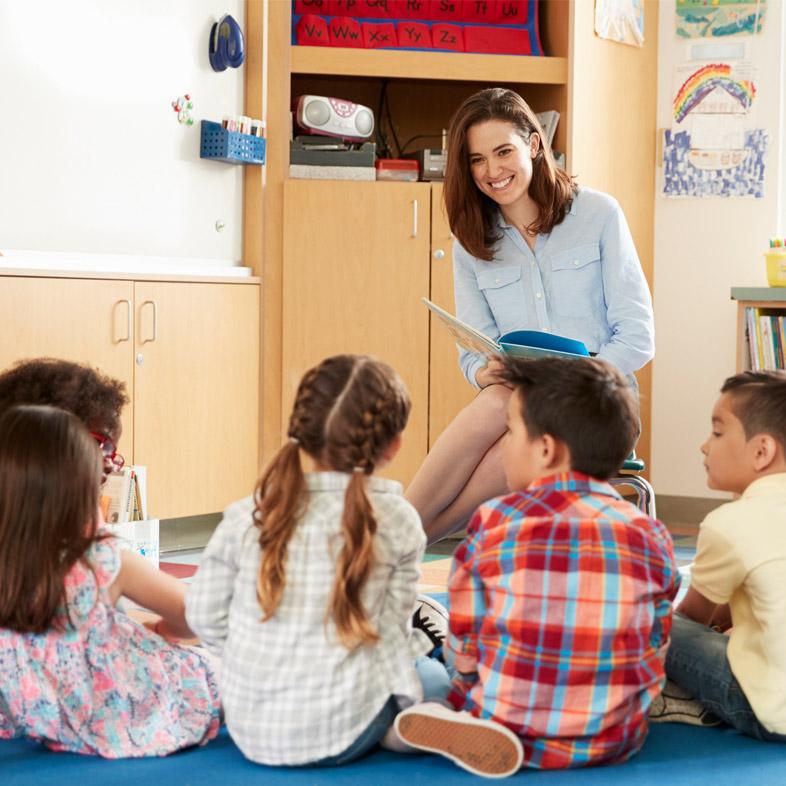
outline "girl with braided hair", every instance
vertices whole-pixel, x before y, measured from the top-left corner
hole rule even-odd
[[[187,596],[187,621],[208,649],[222,658],[221,689],[229,733],[248,759],[270,765],[342,764],[358,758],[381,742],[396,749],[397,739],[391,727],[398,710],[422,699],[445,700],[451,683],[443,663],[424,656],[434,646],[420,630],[413,631],[411,622],[425,538],[419,517],[396,483],[373,474],[397,453],[409,413],[410,399],[398,375],[388,366],[367,356],[343,355],[328,358],[305,374],[298,388],[285,443],[262,475],[252,496],[230,506],[205,551],[200,568]]]

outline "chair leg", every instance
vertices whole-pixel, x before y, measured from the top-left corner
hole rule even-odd
[[[637,506],[645,513],[653,518],[657,518],[656,511],[655,495],[654,490],[650,483],[644,478],[638,475],[623,475],[612,478],[608,481],[612,486],[627,486],[631,488],[635,491],[637,499]]]

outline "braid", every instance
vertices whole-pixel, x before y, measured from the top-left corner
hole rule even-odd
[[[340,641],[350,648],[378,641],[378,635],[369,621],[362,600],[363,590],[375,563],[374,546],[378,523],[366,492],[364,475],[371,475],[387,449],[405,427],[411,403],[402,382],[389,366],[364,356],[342,355],[327,359],[304,375],[298,388],[289,422],[288,441],[280,450],[259,482],[255,494],[255,522],[258,529],[261,561],[257,585],[257,596],[266,621],[275,613],[284,591],[287,548],[306,501],[306,485],[300,461],[300,450],[336,471],[350,473],[341,525],[342,543],[327,615],[335,624]]]

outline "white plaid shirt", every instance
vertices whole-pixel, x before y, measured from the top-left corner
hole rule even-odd
[[[378,643],[349,651],[337,641],[334,623],[325,621],[340,545],[341,518],[349,476],[340,472],[307,473],[308,507],[289,541],[286,563],[286,586],[279,606],[272,618],[264,623],[255,591],[261,554],[252,518],[254,503],[250,497],[230,505],[209,543],[187,597],[187,618],[190,626],[209,650],[222,658],[220,685],[227,725],[233,739],[249,759],[266,764],[301,765],[340,753],[358,738],[392,694],[404,706],[423,698],[413,659],[431,649],[426,635],[410,628],[425,539],[418,513],[401,495],[401,484],[380,478],[367,478],[367,490],[379,525],[375,539],[376,562],[361,596],[369,619],[381,637]]]

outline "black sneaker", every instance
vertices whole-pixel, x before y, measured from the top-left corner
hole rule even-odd
[[[674,722],[705,727],[713,727],[722,724],[721,719],[690,696],[687,692],[674,682],[668,680],[665,685],[660,695],[656,697],[650,708],[648,717],[650,722]]]
[[[417,604],[412,619],[412,628],[423,631],[429,639],[433,646],[430,655],[436,649],[443,646],[448,632],[448,611],[443,605],[428,595],[422,594],[417,597]]]

